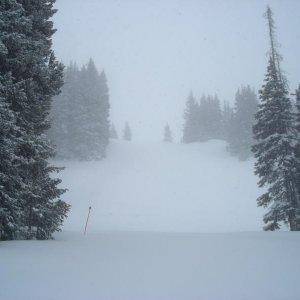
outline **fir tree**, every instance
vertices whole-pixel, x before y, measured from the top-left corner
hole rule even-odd
[[[203,95],[200,100],[200,106],[198,106],[197,115],[196,119],[198,141],[207,141],[211,139],[220,139],[222,136],[221,126],[222,124],[222,115],[220,106],[220,102],[217,96],[209,96],[211,95],[205,96]]]
[[[184,120],[183,135],[182,142],[185,143],[190,143],[195,142],[199,140],[199,110],[199,106],[194,97],[192,91],[188,97],[186,104],[186,108],[184,112]]]
[[[20,175],[18,166],[22,163],[22,158],[17,153],[18,147],[22,141],[22,134],[24,134],[16,124],[16,119],[14,114],[6,100],[8,97],[8,93],[14,93],[16,96],[18,91],[14,86],[9,76],[0,76],[0,240],[8,240],[20,238],[24,237],[24,216],[23,209],[25,205],[23,199],[24,192],[26,188],[24,181]]]
[[[16,98],[24,100],[25,96],[20,83],[14,82],[11,73],[11,68],[16,68],[19,62],[18,52],[22,54],[22,50],[28,42],[21,29],[23,25],[26,29],[30,24],[30,20],[25,15],[23,7],[16,1],[0,1],[0,240],[22,238],[24,235],[24,193],[27,187],[23,179],[20,175],[20,167],[23,158],[18,152],[18,148],[24,141],[25,133],[17,124],[17,117],[15,113],[12,109],[12,100]]]
[[[49,135],[56,146],[59,157],[67,159],[74,159],[85,160],[100,159],[106,156],[106,150],[109,140],[109,97],[106,77],[104,71],[99,74],[94,62],[91,58],[86,66],[85,64],[79,71],[76,64],[70,64],[65,73],[65,84],[62,90],[62,94],[57,97],[52,110],[53,128],[50,130]]]
[[[132,134],[131,129],[128,122],[126,122],[125,125],[123,132],[123,139],[127,141],[131,141],[132,137]]]
[[[220,139],[221,137],[221,127],[222,117],[220,105],[220,102],[217,96],[217,95],[213,96],[208,96],[207,99],[207,109],[206,113],[207,123],[208,125],[206,129],[207,135],[208,135],[208,139]],[[200,108],[201,110],[201,105]]]
[[[228,102],[224,102],[223,104],[222,115],[222,126],[221,135],[222,139],[229,143],[232,135],[233,122],[234,116],[234,111],[233,109]]]
[[[113,123],[111,123],[110,128],[109,137],[112,139],[118,139],[118,134],[115,127]]]
[[[109,118],[109,112],[110,108],[109,99],[109,90],[108,88],[106,75],[104,71],[102,71],[99,78],[100,101],[100,128],[99,132],[100,140],[100,150],[101,158],[106,156],[106,149],[109,143],[109,127],[110,123]]]
[[[172,143],[173,141],[172,133],[170,128],[168,124],[166,124],[164,128],[164,136],[163,141],[166,142]]]
[[[54,32],[53,23],[49,20],[56,12],[53,8],[54,0],[50,1],[43,0],[39,1],[10,1],[1,1],[1,17],[7,18],[2,29],[1,48],[4,49],[4,54],[1,58],[1,76],[11,76],[13,87],[6,96],[6,100],[15,117],[16,126],[21,129],[20,140],[16,152],[17,157],[21,158],[18,168],[18,176],[23,179],[22,186],[27,188],[22,189],[22,227],[26,229],[26,238],[32,238],[45,239],[50,238],[53,232],[59,229],[68,210],[69,206],[58,198],[65,190],[57,188],[60,180],[49,176],[60,169],[50,165],[47,161],[55,155],[45,134],[50,125],[48,118],[53,96],[57,95],[62,84],[62,65],[57,62],[51,49],[52,43],[51,39]],[[15,13],[7,15],[7,12],[15,8]]]
[[[299,85],[297,90],[296,91],[296,101],[295,126],[296,138],[295,149],[296,165],[297,163],[296,174],[296,179],[297,195],[298,209],[300,209],[300,85]],[[298,215],[299,217],[300,213],[298,210]]]
[[[78,115],[76,114],[79,104],[76,100],[79,94],[78,86],[79,70],[76,63],[72,63],[65,69],[64,76],[64,83],[61,94],[54,98],[51,113],[51,127],[48,132],[49,137],[56,148],[57,157],[61,159],[70,159],[75,157],[72,154],[74,147],[75,142],[79,142],[71,140],[76,136],[75,130],[78,123]]]
[[[232,120],[232,124],[229,142],[229,147],[231,154],[238,156],[240,160],[246,160],[250,156],[251,152],[251,146],[253,143],[253,135],[252,128],[254,121],[254,116],[256,112],[258,103],[254,90],[249,87],[251,86],[242,86],[237,92],[235,98],[235,108],[234,115]]]
[[[268,6],[266,15],[269,27],[270,43],[271,50],[270,52],[267,71],[262,89],[260,91],[260,103],[255,117],[256,121],[253,129],[256,142],[253,147],[253,151],[256,159],[255,168],[255,172],[260,178],[258,185],[261,187],[265,186],[267,190],[264,194],[259,197],[257,201],[259,206],[265,207],[269,207],[269,211],[264,215],[265,230],[275,230],[280,228],[280,222],[284,222],[289,224],[291,230],[299,230],[298,214],[299,210],[295,195],[295,159],[293,146],[293,142],[295,137],[293,133],[292,106],[288,94],[286,82],[283,76],[280,67],[280,57],[277,52],[275,38],[274,27],[274,23],[271,10]]]

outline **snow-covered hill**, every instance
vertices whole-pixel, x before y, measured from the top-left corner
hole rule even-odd
[[[105,160],[97,162],[62,162],[58,163],[66,166],[66,170],[61,173],[63,185],[70,190],[65,196],[65,200],[72,204],[72,210],[65,226],[66,230],[82,230],[89,205],[92,209],[89,229],[93,231],[106,230],[168,231],[206,232],[241,231],[261,230],[261,219],[262,211],[256,207],[256,199],[259,193],[256,183],[257,179],[253,174],[253,162],[240,162],[226,152],[224,143],[220,141],[214,141],[186,145],[159,143],[144,143],[117,141],[112,141],[108,151],[108,156]]]
[[[63,233],[58,233],[54,241],[13,241],[0,243],[0,299],[7,300],[174,300],[283,300],[300,299],[300,289],[298,281],[300,274],[299,248],[300,244],[300,234],[295,232],[235,232],[252,230],[261,231],[261,212],[255,202],[258,192],[252,168],[253,162],[239,162],[226,153],[224,144],[218,140],[201,144],[181,145],[157,143],[141,144],[116,141],[110,145],[108,158],[99,162],[82,162],[64,163],[67,168],[61,175],[64,183],[70,190],[64,197],[73,205]],[[89,204],[93,207],[88,235],[84,236],[82,232]],[[132,230],[141,232],[128,232]]]
[[[255,300],[293,300],[300,299],[300,287],[299,283],[300,269],[299,251],[300,245],[300,234],[293,232],[226,233],[220,234],[156,233],[118,233],[89,234],[86,238],[81,234],[59,234],[54,241],[18,241],[0,243],[0,300],[7,300]]]

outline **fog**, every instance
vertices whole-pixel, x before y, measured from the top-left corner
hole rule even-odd
[[[94,300],[283,300],[300,299],[300,233],[300,0],[23,0],[0,0],[0,300]]]
[[[204,93],[217,94],[221,100],[233,102],[236,90],[242,84],[249,84],[257,89],[260,88],[266,68],[268,44],[266,22],[263,16],[267,3],[272,5],[278,27],[278,37],[282,45],[280,51],[284,58],[283,69],[288,76],[290,86],[294,88],[297,83],[297,72],[300,68],[299,52],[300,22],[298,14],[300,2],[296,0],[276,1],[265,1],[259,0],[239,1],[235,0],[227,1],[176,1],[170,0],[158,1],[70,0],[60,0],[55,4],[59,10],[55,17],[55,25],[57,32],[54,36],[54,47],[57,55],[67,65],[72,59],[80,64],[86,63],[91,56],[99,69],[105,69],[110,89],[111,118],[120,130],[127,119],[131,123],[136,139],[160,140],[164,123],[169,122],[177,139],[181,138],[183,107],[191,89],[198,97]]]

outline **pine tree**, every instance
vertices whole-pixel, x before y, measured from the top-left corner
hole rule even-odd
[[[220,102],[217,96],[210,96],[212,95],[205,96],[203,95],[200,100],[200,106],[198,106],[197,117],[196,116],[197,124],[197,132],[198,132],[197,136],[199,141],[207,141],[211,139],[220,139],[222,136],[222,127],[221,129],[222,121],[222,114],[220,106]]]
[[[109,143],[109,127],[110,123],[109,118],[109,112],[110,108],[109,99],[109,90],[108,88],[106,75],[104,71],[102,71],[99,78],[100,101],[100,129],[99,133],[100,139],[100,148],[101,158],[106,156],[106,149]]]
[[[18,167],[18,175],[22,180],[22,208],[22,228],[26,229],[26,238],[46,239],[51,237],[52,233],[60,228],[68,210],[69,206],[58,197],[65,191],[58,188],[59,180],[50,176],[52,172],[59,171],[59,168],[53,166],[48,163],[48,159],[53,158],[54,152],[45,134],[50,125],[48,118],[53,96],[57,95],[62,84],[62,65],[57,62],[51,49],[52,43],[51,39],[54,32],[53,23],[49,20],[56,12],[53,8],[54,0],[50,1],[43,0],[39,1],[28,0],[20,1],[6,0],[1,2],[1,17],[6,18],[2,30],[1,49],[4,49],[4,54],[1,58],[1,76],[11,76],[13,87],[6,96],[6,101],[14,115],[16,126],[21,129],[20,140],[16,152],[16,156],[21,158]],[[8,13],[11,9],[15,9],[13,14]]]
[[[254,116],[256,112],[258,103],[254,90],[249,87],[251,86],[242,86],[237,92],[235,98],[235,107],[234,116],[232,120],[231,137],[230,135],[229,147],[231,154],[238,156],[240,160],[246,160],[251,154],[251,146],[253,143],[253,135],[252,128],[254,121]]]
[[[104,72],[99,74],[94,62],[91,58],[86,66],[85,64],[79,71],[76,64],[71,63],[65,73],[65,84],[62,90],[62,94],[56,97],[52,113],[52,117],[54,125],[49,134],[53,142],[57,147],[58,156],[62,158],[71,159],[87,160],[100,159],[106,156],[106,150],[109,140],[109,96],[106,76]]]
[[[109,135],[111,139],[118,139],[118,134],[115,127],[113,123],[112,124],[111,122],[110,129]]]
[[[24,217],[22,208],[24,207],[23,194],[26,188],[25,184],[19,173],[18,166],[22,163],[22,158],[17,153],[18,147],[22,141],[22,131],[16,124],[16,119],[14,114],[6,100],[8,97],[8,93],[13,93],[17,96],[18,90],[12,82],[10,76],[0,76],[0,240],[8,240],[20,238],[24,237],[24,227],[23,225]],[[0,57],[2,57],[3,53],[1,53]]]
[[[194,97],[192,91],[188,97],[186,104],[186,108],[184,112],[184,120],[183,135],[182,142],[185,143],[190,143],[195,142],[199,140],[199,106]]]
[[[300,210],[299,212],[300,206],[300,85],[299,85],[297,90],[296,91],[296,106],[295,121],[296,137],[295,150],[296,166],[297,164],[296,173],[296,179],[297,195],[297,199],[298,207],[297,216],[300,216]],[[299,222],[300,224],[300,219]]]
[[[230,143],[230,139],[232,135],[233,120],[234,116],[234,111],[233,109],[228,102],[224,102],[223,104],[222,115],[222,128],[221,133],[222,139],[226,141],[228,143]]]
[[[76,100],[80,91],[78,89],[79,81],[78,83],[79,74],[79,70],[76,64],[71,62],[69,66],[65,69],[64,76],[64,83],[61,94],[53,98],[53,103],[51,113],[51,127],[48,132],[48,136],[56,148],[56,154],[59,159],[71,159],[75,157],[72,155],[73,151],[75,142],[73,139],[76,135],[75,129],[78,124],[78,115],[75,113],[78,107],[78,103]]]
[[[280,56],[277,52],[276,45],[274,27],[274,23],[271,10],[268,6],[266,15],[268,22],[271,48],[266,76],[262,88],[259,93],[261,102],[255,117],[256,121],[253,129],[256,142],[253,147],[253,151],[256,159],[255,168],[255,172],[260,178],[258,185],[261,187],[265,186],[268,190],[257,199],[258,205],[264,207],[269,207],[269,211],[264,216],[265,230],[275,230],[280,228],[280,222],[284,222],[289,224],[291,230],[299,230],[298,218],[297,214],[298,210],[295,194],[295,159],[293,146],[293,142],[295,137],[293,133],[292,106],[288,94],[286,82],[280,68]]]
[[[197,133],[198,141],[203,142],[208,141],[210,138],[210,125],[209,106],[209,102],[208,98],[204,95],[202,95],[200,99],[200,105],[198,106],[197,115]]]
[[[168,124],[166,124],[164,128],[164,136],[163,141],[166,142],[172,143],[173,141],[172,133],[170,128]]]
[[[131,141],[132,137],[132,134],[131,129],[128,122],[126,122],[125,125],[123,132],[123,139],[127,141]]]
[[[220,139],[221,137],[221,127],[222,117],[220,105],[220,102],[217,96],[217,95],[213,96],[208,96],[207,98],[208,104],[207,108],[208,108],[207,112],[208,124],[209,124],[207,128],[208,138],[211,139]]]
[[[12,99],[17,98],[24,100],[24,93],[21,88],[21,86],[18,82],[14,83],[11,74],[10,68],[17,65],[18,60],[17,51],[22,52],[22,46],[27,44],[27,40],[20,28],[29,26],[30,22],[25,16],[22,6],[16,1],[7,1],[0,1],[0,240],[22,238],[24,225],[24,214],[22,208],[24,207],[23,194],[27,187],[23,179],[20,175],[20,171],[19,166],[22,162],[22,157],[18,153],[18,148],[20,144],[24,142],[22,137],[26,135],[17,124],[16,116],[12,108]]]

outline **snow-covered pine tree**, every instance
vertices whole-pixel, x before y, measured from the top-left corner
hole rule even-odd
[[[300,86],[299,84],[297,91],[296,89],[296,94],[295,121],[296,137],[295,150],[296,162],[297,166],[296,170],[296,180],[297,194],[298,210],[300,209]],[[299,217],[300,216],[300,212],[298,211],[297,216]],[[300,224],[300,219],[299,222]]]
[[[110,107],[109,98],[109,90],[108,88],[106,75],[104,71],[102,71],[99,78],[100,103],[100,135],[100,152],[101,158],[105,157],[106,155],[106,149],[109,143],[109,129],[110,125],[109,116]]]
[[[222,117],[220,105],[220,102],[217,95],[213,96],[208,96],[207,98],[208,104],[207,108],[208,108],[207,112],[208,122],[208,126],[207,130],[209,139],[220,139],[221,137],[221,127]]]
[[[210,125],[209,110],[209,103],[208,99],[209,98],[204,95],[202,95],[200,99],[200,103],[198,107],[197,114],[197,140],[201,142],[206,142],[209,138],[209,129]]]
[[[169,124],[166,124],[164,128],[164,134],[163,141],[166,142],[172,143],[173,141],[172,133],[170,128]]]
[[[112,139],[118,139],[118,134],[115,127],[113,123],[112,122],[110,126],[109,137]]]
[[[257,106],[258,104],[256,95],[254,89],[249,86],[243,86],[239,88],[235,96],[235,105],[234,116],[232,122],[232,129],[229,144],[229,149],[232,154],[237,156],[241,160],[246,160],[251,154],[251,146],[253,143],[253,135],[252,128],[254,121],[254,116],[257,110]]]
[[[288,95],[286,82],[280,68],[280,57],[277,51],[275,38],[274,23],[270,7],[268,7],[266,14],[268,25],[270,40],[270,51],[267,72],[265,76],[264,83],[260,92],[260,98],[261,102],[258,107],[258,111],[255,116],[256,121],[253,128],[255,140],[253,151],[256,159],[255,168],[255,173],[260,179],[258,183],[260,187],[266,186],[267,191],[257,199],[258,206],[269,207],[269,211],[264,216],[265,230],[275,230],[280,228],[280,222],[288,223],[291,230],[299,230],[298,217],[298,210],[295,189],[295,173],[296,165],[293,144],[295,137],[293,130],[293,124],[292,105]]]
[[[227,142],[228,144],[230,141],[231,133],[232,129],[232,125],[234,116],[234,111],[233,109],[228,102],[225,101],[223,104],[222,115],[222,123],[221,138]]]
[[[100,159],[106,156],[106,150],[109,140],[109,97],[106,77],[104,72],[99,74],[94,62],[91,58],[86,67],[82,69],[81,80],[82,90],[81,99],[82,103],[81,103],[83,111],[81,115],[82,121],[78,123],[82,126],[77,131],[81,131],[79,144],[84,153],[81,153],[83,159]]]
[[[69,159],[74,158],[73,152],[75,141],[72,140],[76,133],[74,130],[78,122],[78,116],[76,113],[76,109],[78,104],[77,100],[79,91],[78,86],[79,70],[76,63],[71,62],[69,66],[65,69],[64,76],[64,84],[61,91],[60,95],[54,97],[53,102],[51,113],[51,127],[49,130],[48,135],[50,139],[56,148],[56,154],[58,158],[63,159]]]
[[[62,84],[62,65],[57,62],[51,49],[52,43],[51,39],[54,32],[53,25],[50,19],[56,11],[53,8],[54,0],[50,1],[43,0],[39,1],[27,0],[22,1],[4,0],[1,9],[6,13],[12,6],[16,5],[20,8],[17,15],[9,15],[8,20],[14,25],[5,28],[6,32],[1,40],[1,48],[5,48],[6,55],[1,60],[1,76],[10,75],[14,86],[19,91],[16,95],[12,89],[8,94],[6,100],[14,114],[16,118],[16,124],[22,131],[21,142],[17,148],[17,156],[22,158],[18,167],[18,175],[22,178],[25,188],[22,192],[22,226],[27,229],[26,238],[32,238],[45,239],[50,238],[53,232],[59,229],[68,210],[69,206],[58,198],[65,190],[57,188],[60,180],[49,175],[60,169],[49,164],[48,159],[53,157],[54,152],[48,140],[45,136],[45,132],[49,127],[48,117],[53,96],[57,95]],[[18,19],[23,22],[20,27]]]
[[[24,101],[24,93],[19,83],[14,83],[10,71],[10,67],[13,63],[17,64],[17,52],[21,50],[22,45],[26,45],[27,41],[21,30],[22,26],[29,26],[30,20],[24,15],[24,11],[21,5],[16,1],[7,1],[0,1],[0,240],[23,238],[24,218],[23,209],[24,207],[23,196],[26,186],[24,181],[20,174],[19,166],[22,162],[22,158],[18,153],[18,147],[23,141],[24,132],[18,127],[16,116],[12,109],[12,99],[20,97]]]
[[[132,134],[131,129],[128,122],[126,122],[124,127],[123,134],[123,139],[127,141],[131,141],[132,137]]]
[[[109,97],[106,77],[104,72],[99,74],[94,62],[91,58],[86,66],[85,64],[79,71],[76,64],[71,63],[65,73],[65,84],[62,90],[62,94],[56,98],[52,112],[52,117],[54,125],[49,134],[54,143],[57,147],[58,156],[62,158],[87,160],[104,158],[109,140]]]
[[[87,71],[87,67],[84,65],[79,69],[75,63],[75,68],[72,68],[71,75],[70,73],[69,81],[66,81],[65,86],[70,86],[63,90],[65,93],[67,98],[70,99],[69,103],[70,125],[68,132],[67,142],[69,151],[68,159],[75,159],[82,160],[93,159],[89,154],[89,142],[90,138],[89,134],[88,125],[91,121],[88,115],[88,110],[87,106],[91,103],[87,100],[89,92],[89,81]]]
[[[7,101],[9,98],[9,94],[14,94],[16,97],[20,92],[17,86],[14,85],[9,75],[0,76],[0,240],[7,240],[16,239],[24,237],[24,218],[23,209],[25,205],[23,197],[26,186],[23,179],[19,173],[19,166],[22,162],[22,158],[18,154],[18,148],[22,141],[23,132],[21,130],[16,124],[16,118]],[[3,58],[3,53],[0,49],[0,57]]]
[[[207,96],[203,95],[200,100],[200,105],[198,109],[197,116],[197,121],[198,141],[206,141],[212,139],[220,139],[222,136],[222,132],[221,128],[222,122],[222,114],[220,106],[220,102],[217,95],[213,96],[209,95]]]
[[[194,97],[193,93],[191,91],[186,102],[186,107],[184,113],[184,118],[183,135],[182,142],[185,143],[190,143],[195,142],[199,140],[199,106]]]

